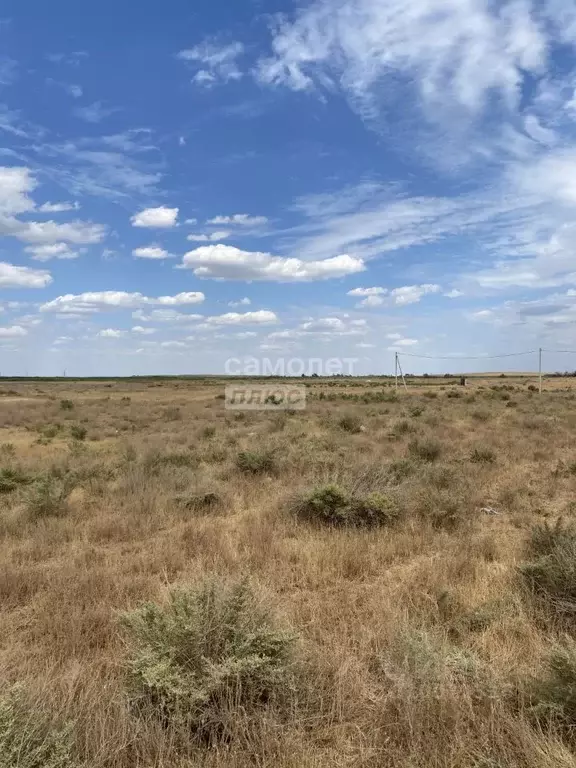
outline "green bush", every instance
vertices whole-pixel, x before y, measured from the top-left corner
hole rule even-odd
[[[533,529],[529,546],[529,552],[535,559],[522,565],[520,571],[528,585],[534,593],[546,599],[546,605],[551,606],[559,613],[572,617],[576,611],[576,528],[572,525],[565,526],[560,520],[555,526],[537,526]]]
[[[64,477],[60,478],[48,475],[43,477],[36,483],[31,488],[26,502],[26,506],[29,517],[33,520],[49,517],[55,517],[64,515],[68,510],[67,501],[68,497],[73,489],[75,483],[71,477]]]
[[[15,490],[20,486],[29,484],[32,480],[32,478],[25,474],[22,470],[15,468],[2,468],[0,471],[0,493],[9,493]]]
[[[261,451],[243,451],[238,454],[236,460],[236,465],[239,470],[248,474],[266,474],[273,473],[276,469],[276,464],[272,451],[263,450]]]
[[[61,410],[69,410],[67,411],[73,410],[74,406],[74,402],[68,399],[62,399],[60,402],[60,406]]]
[[[566,639],[562,645],[558,645],[550,654],[545,675],[534,682],[532,693],[532,711],[541,719],[555,722],[572,734],[576,725],[576,645],[573,640]]]
[[[410,455],[423,461],[432,462],[438,459],[442,451],[440,443],[430,438],[424,439],[416,439],[410,442],[408,447]]]
[[[0,696],[0,768],[75,768],[80,765],[74,760],[71,727],[56,728],[37,710],[31,711],[27,709],[19,688],[13,688]]]
[[[146,718],[157,718],[165,726],[184,726],[202,739],[214,740],[231,737],[237,719],[257,715],[262,706],[280,705],[289,691],[293,672],[295,636],[277,628],[269,612],[259,603],[246,583],[228,584],[215,580],[206,580],[195,588],[172,592],[166,606],[150,603],[122,616],[122,622],[128,634],[130,646],[128,662],[129,690],[135,712]]]
[[[303,520],[335,526],[370,527],[393,524],[400,516],[400,509],[395,500],[390,496],[378,493],[374,493],[364,496],[350,494],[334,485],[328,485],[314,490],[309,494],[294,501],[291,506],[293,512]]]
[[[81,425],[73,424],[70,428],[70,433],[73,439],[81,441],[85,440],[87,433],[87,429]]]

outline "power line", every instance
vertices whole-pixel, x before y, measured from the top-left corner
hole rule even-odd
[[[576,350],[565,350],[549,349],[543,348],[542,351],[552,353],[567,353],[576,354]]]
[[[434,356],[403,352],[399,352],[396,354],[417,358],[436,360],[450,360],[454,361],[463,360],[485,360],[505,358],[536,354],[538,350],[531,350],[523,352],[501,354],[497,355],[469,356]],[[547,352],[551,350],[543,350]]]

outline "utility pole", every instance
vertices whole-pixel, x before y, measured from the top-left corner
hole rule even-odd
[[[397,393],[398,389],[398,354],[399,353],[395,352],[395,390]]]
[[[542,349],[540,346],[539,351],[539,393],[541,396],[542,392]]]

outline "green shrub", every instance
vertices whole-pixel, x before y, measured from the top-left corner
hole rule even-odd
[[[410,455],[418,459],[429,462],[432,462],[438,459],[442,451],[440,443],[435,440],[430,438],[418,439],[411,441],[408,447]]]
[[[477,463],[494,463],[496,459],[496,455],[494,451],[487,447],[477,447],[472,450],[470,457],[470,461]]]
[[[248,474],[258,474],[273,473],[276,469],[276,463],[272,451],[262,450],[260,451],[243,451],[238,454],[236,460],[236,465],[239,470]]]
[[[395,423],[391,431],[391,436],[396,437],[400,437],[407,434],[415,432],[416,430],[415,426],[411,422],[406,419],[401,419]]]
[[[71,726],[56,728],[37,710],[31,711],[26,706],[19,688],[13,688],[0,696],[0,768],[74,768],[79,765],[73,757]]]
[[[73,424],[70,428],[70,433],[73,439],[81,441],[85,440],[87,433],[87,429],[81,425]]]
[[[135,712],[146,718],[156,718],[165,726],[184,726],[202,739],[215,740],[230,737],[238,719],[257,715],[262,705],[280,705],[289,691],[292,678],[294,636],[277,628],[270,614],[257,600],[245,582],[231,585],[215,580],[208,580],[193,589],[173,591],[166,606],[150,603],[122,616],[122,622],[128,634],[130,645],[128,662],[129,690]]]
[[[576,724],[576,644],[567,638],[562,645],[558,645],[550,654],[545,675],[535,681],[532,690],[532,711],[541,720],[554,721],[573,736],[574,728]]]
[[[169,406],[171,407],[164,408],[162,412],[162,419],[165,421],[177,421],[182,420],[182,416],[180,408],[176,406]]]
[[[2,468],[0,471],[0,493],[9,493],[15,490],[20,486],[29,484],[32,480],[32,478],[25,474],[22,470],[15,468]]]
[[[533,529],[529,546],[529,552],[535,559],[522,565],[520,569],[525,580],[534,593],[546,599],[546,605],[554,608],[558,613],[570,616],[576,612],[576,529],[573,525],[565,527],[560,520],[555,526],[537,526]]]
[[[74,402],[68,399],[62,399],[60,402],[60,406],[61,410],[66,410],[68,411],[73,410],[74,406]]]
[[[395,500],[390,496],[378,493],[370,494],[366,496],[353,495],[346,492],[334,485],[328,485],[314,490],[309,494],[294,501],[291,506],[293,512],[299,517],[307,521],[336,526],[371,527],[392,524],[400,517],[400,509]]]
[[[61,428],[60,424],[55,424],[53,425],[47,425],[43,426],[40,430],[41,436],[49,440],[55,438],[58,434]]]
[[[216,430],[215,426],[211,425],[207,425],[202,429],[201,436],[206,439],[208,439],[214,437]]]
[[[46,475],[31,487],[26,503],[28,515],[33,520],[49,517],[63,516],[67,511],[67,500],[75,484],[73,478],[66,476],[62,478]]]
[[[338,426],[344,431],[354,434],[361,433],[362,423],[359,417],[354,414],[346,414],[340,418],[338,422]]]

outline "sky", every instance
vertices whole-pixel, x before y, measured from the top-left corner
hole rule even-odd
[[[536,353],[490,361],[490,356],[545,349],[545,370],[576,369],[576,333],[576,0],[235,0],[183,0],[82,3],[71,0],[0,0],[0,375],[107,375],[240,373],[291,360],[294,374],[339,358],[355,374],[391,373],[398,352],[406,371],[535,370]]]

